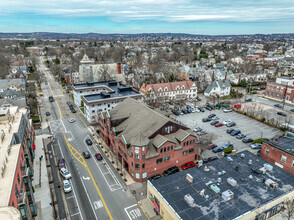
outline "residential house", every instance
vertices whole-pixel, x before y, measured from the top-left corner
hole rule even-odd
[[[226,96],[230,95],[231,85],[229,81],[230,80],[216,80],[209,86],[208,86],[204,92],[204,95],[210,97],[208,96],[214,95],[218,95],[220,97]]]

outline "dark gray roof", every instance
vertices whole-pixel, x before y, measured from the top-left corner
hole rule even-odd
[[[0,96],[3,97],[7,97],[20,98],[24,98],[25,96],[25,95],[24,91],[7,90],[2,91],[4,92],[0,92]]]
[[[279,149],[280,149],[285,152],[294,156],[294,137],[280,137],[275,144],[274,140],[268,141],[265,140],[265,142]]]
[[[0,107],[7,106],[17,106],[21,108],[26,108],[28,107],[26,103],[26,100],[24,99],[12,99],[9,98],[5,99],[0,99]]]
[[[264,174],[256,174],[251,171],[251,168],[261,168],[267,162],[247,150],[230,157],[234,162],[229,162],[224,158],[206,164],[210,171],[204,171],[204,166],[191,168],[187,170],[150,182],[165,199],[169,204],[181,218],[186,220],[207,219],[233,219],[266,203],[288,193],[293,190],[294,184],[294,176],[273,165],[273,171],[268,171]],[[206,183],[210,181],[217,184],[218,172],[225,170],[227,173],[221,176],[221,182],[219,186],[221,193],[229,189],[234,193],[234,198],[228,201],[224,201],[222,197],[207,187]],[[279,184],[279,187],[275,189],[269,189],[262,181],[270,179]],[[185,202],[184,197],[186,194],[190,194],[194,200],[196,204],[192,207]],[[232,177],[237,182],[237,186],[232,186],[227,183],[228,177]],[[191,174],[194,180],[192,184],[188,183],[185,179],[187,173]],[[199,192],[205,189],[204,195],[210,196],[206,199]],[[252,161],[252,165],[247,165],[250,158]],[[241,153],[245,155],[244,159],[240,158]],[[238,170],[234,168],[238,165]],[[248,177],[252,174],[252,178]]]

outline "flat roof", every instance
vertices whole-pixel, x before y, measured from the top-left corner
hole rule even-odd
[[[131,86],[127,86],[123,84],[120,83],[120,85],[118,88],[115,80],[114,82],[110,84],[109,85],[107,81],[104,85],[111,89],[113,91],[111,92],[110,92],[105,91],[94,94],[81,96],[88,102],[93,102],[115,98],[130,97],[130,96],[141,95],[140,93],[134,90],[133,90]]]
[[[88,88],[90,89],[94,87],[104,86],[108,86],[110,84],[115,84],[113,85],[117,86],[117,81],[113,80],[114,81],[110,81],[96,82],[88,82],[79,84],[75,84],[71,86],[75,89],[73,90],[76,90]]]
[[[269,141],[265,141],[265,143],[269,143],[270,145],[275,146],[282,149],[284,151],[288,152],[290,154],[294,155],[294,137],[280,137],[275,144],[274,140]]]
[[[0,206],[8,206],[11,191],[13,184],[14,176],[18,161],[18,157],[21,146],[21,144],[19,143],[11,146],[11,151],[10,149],[9,155],[7,150],[10,145],[15,133],[17,133],[21,122],[22,114],[24,114],[28,111],[25,109],[19,109],[16,107],[10,107],[10,113],[14,116],[14,120],[12,123],[8,123],[8,121],[0,121],[0,139],[2,134],[3,129],[5,136],[2,142],[0,141],[0,162],[1,168],[5,161],[6,166],[5,168],[3,178],[0,174],[0,180],[1,184],[0,191]],[[7,162],[5,159],[7,156]]]
[[[226,158],[219,159],[205,164],[210,171],[204,171],[204,166],[191,168],[187,170],[165,177],[150,182],[164,198],[175,211],[182,219],[208,219],[233,219],[241,215],[275,199],[292,191],[294,186],[294,176],[275,166],[272,171],[268,171],[264,174],[257,174],[252,172],[250,168],[258,169],[269,163],[247,150],[230,157],[234,160],[229,163]],[[234,194],[234,198],[226,202],[222,197],[222,191],[231,190]],[[268,188],[262,181],[270,179],[279,184],[278,188],[274,189]],[[220,188],[220,194],[216,193],[206,185],[210,180]],[[186,194],[190,194],[194,200],[195,204],[191,207],[185,202],[184,197]],[[237,182],[237,186],[232,186],[227,183],[228,177],[232,177]],[[184,178],[188,173],[192,176],[194,180],[192,184],[188,183]],[[205,188],[204,195],[209,197],[205,198],[199,194]],[[218,172],[225,171],[225,175],[219,176]],[[221,183],[217,185],[217,179],[221,177]],[[252,165],[248,165],[249,158],[252,162]],[[245,157],[242,160],[241,155],[243,153]],[[238,165],[238,170],[234,168]],[[252,175],[252,178],[248,177]]]

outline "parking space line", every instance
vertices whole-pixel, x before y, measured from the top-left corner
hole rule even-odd
[[[67,198],[66,199],[76,198],[74,197],[76,196],[71,196]]]
[[[73,190],[74,196],[76,199],[75,198],[77,205],[77,209],[78,207],[79,212],[81,215],[81,219],[83,220],[83,215],[82,217],[81,211],[78,200],[77,199],[76,194],[74,188],[74,187],[71,180],[69,180],[71,184]]]
[[[73,214],[70,216],[72,217],[76,215],[80,214],[80,212],[77,213]]]

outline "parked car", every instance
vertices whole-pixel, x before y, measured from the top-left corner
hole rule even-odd
[[[237,135],[236,138],[238,139],[242,139],[246,137],[246,134],[241,133]]]
[[[98,154],[95,154],[95,158],[100,161],[103,159],[102,155],[100,153],[96,153]]]
[[[59,169],[66,168],[65,162],[64,158],[60,158],[58,161],[58,167]]]
[[[63,183],[63,188],[65,193],[68,193],[72,191],[72,189],[69,181],[68,180],[64,180]]]
[[[53,96],[49,96],[49,100],[50,102],[54,102],[54,100]]]
[[[214,149],[212,148],[219,147],[215,144],[209,144],[209,149]]]
[[[61,168],[60,171],[61,176],[62,176],[66,179],[70,179],[72,176],[70,172],[65,168]]]
[[[188,162],[182,165],[181,168],[184,170],[197,166],[196,165],[193,161],[189,161],[191,162]]]
[[[232,109],[230,107],[229,109],[225,109],[223,110],[225,113],[232,112]]]
[[[67,120],[71,123],[75,122],[75,119],[74,118],[70,118]]]
[[[194,132],[198,132],[202,130],[202,128],[198,127],[197,127],[193,129]]]
[[[234,131],[234,129],[228,129],[226,132],[229,134],[232,134],[230,133]]]
[[[281,108],[282,110],[283,106],[279,104],[275,104],[274,106],[278,108]]]
[[[94,143],[92,143],[91,139],[86,139],[87,146],[88,145],[92,145]]]
[[[223,150],[230,147],[231,148],[233,148],[235,146],[231,143],[229,143],[222,146],[222,148]]]
[[[253,149],[261,149],[262,145],[261,143],[254,143],[256,144],[252,144],[249,146]]]
[[[76,113],[76,111],[73,107],[71,110],[72,113]]]
[[[201,111],[199,112],[204,112],[206,111],[202,108],[197,108]]]
[[[177,172],[179,172],[179,171],[178,167],[174,166],[175,167],[172,167],[168,169],[163,172],[163,175],[166,176],[173,174]]]
[[[88,151],[83,151],[82,153],[84,158],[87,159],[91,157],[90,152]]]
[[[215,124],[215,127],[220,127],[224,125],[223,123],[219,123]]]
[[[228,127],[232,127],[236,125],[236,123],[235,122],[231,122],[226,125]]]
[[[250,98],[246,99],[245,98],[245,102],[251,102],[253,100]]]
[[[278,115],[285,117],[288,117],[286,116],[288,115],[283,112],[277,112]]]
[[[198,135],[204,135],[208,133],[204,130],[202,130],[196,133]]]
[[[208,159],[202,159],[203,163],[204,164],[209,162]]]
[[[210,114],[208,117],[208,118],[212,118],[217,115],[214,114]]]
[[[193,113],[197,112],[192,108],[191,111]]]
[[[244,143],[248,143],[253,142],[253,139],[248,137],[246,137],[242,139],[243,144]]]
[[[294,112],[294,109],[289,110],[292,112]]]
[[[195,112],[199,113],[201,111],[199,110],[201,109],[197,108],[196,107]]]
[[[214,125],[218,123],[220,122],[218,121],[213,121],[209,124]]]
[[[190,114],[191,112],[192,114],[192,110],[190,109],[186,110],[186,112]]]
[[[177,116],[181,114],[178,112],[178,111],[172,110],[172,113],[176,115]]]
[[[66,102],[69,107],[70,107],[74,106],[70,103],[72,102]]]
[[[47,111],[46,114],[46,116],[50,116],[50,112]]]
[[[197,97],[197,100],[199,101],[203,100],[201,98]]]
[[[209,111],[210,111],[214,110],[209,106],[204,107]]]
[[[203,117],[202,122],[208,122],[212,120],[209,118],[204,118]]]
[[[153,181],[162,177],[160,176],[162,175],[158,174],[156,175],[155,175],[149,178],[150,181]]]
[[[218,120],[219,118],[220,117],[215,116],[210,119],[214,120]]]
[[[226,125],[232,122],[229,118],[228,120],[224,121],[223,124]]]
[[[191,109],[192,107],[189,105],[186,106],[187,109]]]
[[[218,157],[216,156],[211,156],[213,157],[209,157],[208,160],[210,162],[218,159]]]
[[[211,150],[215,153],[220,152],[224,150],[222,147],[216,147]]]
[[[235,130],[230,133],[232,136],[235,136],[241,133],[241,131],[239,130]]]

